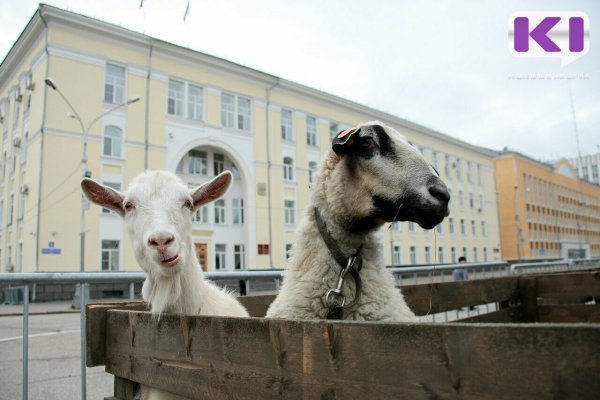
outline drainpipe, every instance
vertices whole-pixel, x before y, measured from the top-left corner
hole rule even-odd
[[[273,269],[272,240],[272,219],[271,176],[271,172],[272,164],[270,154],[270,142],[269,138],[270,134],[269,113],[270,99],[270,93],[274,88],[280,84],[280,78],[277,78],[276,82],[273,85],[266,89],[266,96],[267,100],[266,107],[266,137],[267,159],[267,163],[268,165],[267,170],[268,180],[267,184],[268,208],[268,221],[269,243],[270,248],[269,251],[269,264],[271,269]]]
[[[39,260],[40,250],[40,241],[41,209],[42,177],[43,172],[44,150],[45,127],[46,119],[47,85],[41,85],[44,91],[43,94],[44,100],[43,98],[42,118],[40,132],[40,156],[38,178],[37,203],[36,230],[36,237],[35,272],[40,272]],[[48,25],[40,9],[40,18],[44,24],[45,28],[45,51],[47,59],[46,60],[46,72],[44,76],[45,77],[49,75],[49,65],[50,57],[48,47]],[[33,300],[35,300],[36,291],[34,287],[33,294]]]
[[[153,51],[152,38],[149,38],[148,68],[146,80],[145,110],[144,143],[144,171],[148,170],[148,163],[149,141],[149,111],[150,103],[149,105],[150,93],[151,74],[152,62],[152,55]]]

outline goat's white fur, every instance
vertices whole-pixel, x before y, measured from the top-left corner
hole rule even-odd
[[[331,235],[345,255],[352,255],[362,243],[363,267],[360,273],[362,281],[362,294],[358,304],[345,312],[345,319],[381,321],[415,321],[415,316],[405,302],[400,290],[396,288],[391,272],[385,269],[380,235],[376,231],[386,220],[375,220],[373,228],[365,232],[351,233],[343,223],[350,217],[366,218],[373,208],[372,193],[381,193],[390,198],[398,197],[411,181],[416,185],[424,184],[435,173],[422,157],[398,132],[378,122],[369,122],[361,126],[375,125],[383,126],[387,135],[394,143],[393,147],[402,153],[400,158],[408,165],[408,171],[398,167],[396,161],[375,156],[358,166],[350,173],[341,156],[332,151],[323,161],[315,182],[310,201],[305,210],[296,241],[292,248],[292,254],[288,262],[288,267],[280,293],[268,310],[267,317],[284,318],[315,319],[324,318],[326,314],[325,293],[336,285],[341,268],[332,256],[321,236],[315,221],[314,208],[318,207]],[[354,297],[354,281],[349,275],[342,289],[349,303]],[[427,189],[415,187],[414,192],[421,196],[427,196]],[[448,214],[443,204],[439,212]]]
[[[90,200],[100,205],[111,209],[123,217],[132,242],[136,260],[147,275],[142,290],[142,296],[151,306],[151,311],[159,317],[162,312],[192,315],[214,315],[240,317],[249,317],[247,310],[230,294],[204,279],[201,267],[196,257],[192,240],[192,228],[191,223],[192,213],[201,206],[222,196],[229,187],[231,180],[231,173],[227,172],[218,176],[211,181],[190,191],[178,176],[165,171],[153,171],[140,174],[132,180],[126,192],[122,193],[86,178],[82,183],[83,191]],[[182,399],[181,397],[155,389],[144,388],[144,399],[151,400]],[[164,238],[173,238],[171,242]]]

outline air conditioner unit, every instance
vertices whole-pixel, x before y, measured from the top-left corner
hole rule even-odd
[[[14,96],[14,100],[18,102],[21,102],[23,97],[21,93],[20,87],[18,87],[15,89]]]
[[[33,91],[35,88],[35,83],[33,83],[32,76],[30,73],[29,75],[27,75],[25,82],[25,86],[27,90]]]
[[[28,194],[29,190],[29,189],[28,185],[24,184],[23,183],[20,187],[20,193],[25,194],[25,195]]]
[[[20,147],[21,145],[21,139],[18,137],[14,137],[13,140],[13,146],[16,147]]]

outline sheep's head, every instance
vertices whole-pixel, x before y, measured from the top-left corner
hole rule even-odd
[[[90,201],[114,211],[124,219],[132,242],[136,259],[145,272],[153,276],[171,276],[177,274],[187,265],[193,265],[189,260],[195,256],[192,249],[192,215],[199,207],[217,199],[225,193],[231,184],[232,176],[229,171],[223,172],[212,180],[191,190],[174,174],[164,171],[154,171],[143,173],[134,178],[124,193],[98,183],[90,179],[83,179],[82,184],[83,191]]]
[[[344,210],[344,224],[352,231],[363,231],[372,229],[386,222],[399,221],[414,221],[427,230],[433,228],[449,215],[448,205],[450,196],[446,186],[439,177],[437,172],[411,144],[397,131],[378,122],[372,122],[339,133],[332,141],[332,149],[340,159],[328,178],[342,183],[337,185],[327,185],[326,196]],[[337,188],[330,191],[331,186]]]

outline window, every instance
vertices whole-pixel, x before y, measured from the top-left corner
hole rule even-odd
[[[410,246],[410,261],[413,265],[417,263],[416,254],[416,247],[414,246]]]
[[[118,157],[122,157],[122,131],[120,128],[110,125],[112,126],[106,126],[104,130],[104,139],[103,154],[106,156]]]
[[[192,84],[188,84],[188,96],[187,100],[188,108],[188,113],[187,118],[195,120],[203,120],[203,88]]]
[[[19,221],[23,220],[24,216],[25,204],[25,197],[24,193],[19,193],[19,202],[18,219]]]
[[[23,268],[23,244],[21,241],[19,244],[18,242],[17,253],[17,266],[16,271],[18,272],[22,272]]]
[[[472,182],[472,178],[471,163],[470,161],[467,161],[466,169],[467,169],[466,173],[467,175],[467,182],[470,183]]]
[[[101,271],[119,271],[119,253],[120,241],[116,240],[101,240]]]
[[[196,210],[196,211],[192,216],[192,222],[206,224],[204,223],[209,223],[208,214],[208,206],[204,206],[200,208]]]
[[[462,190],[458,190],[458,196],[459,204],[461,208],[464,207],[463,191]]]
[[[445,155],[444,158],[444,168],[445,176],[448,177],[450,176],[450,157],[447,155]]]
[[[440,246],[439,248],[438,246],[438,258],[437,263],[443,264],[444,262],[444,248]]]
[[[459,182],[460,181],[462,176],[461,169],[461,160],[457,158],[456,161],[456,178]]]
[[[481,234],[482,236],[486,236],[486,226],[485,221],[481,221]]]
[[[7,222],[7,226],[11,226],[13,222],[14,204],[14,194],[11,194],[9,198],[8,211]]]
[[[451,247],[451,261],[452,263],[456,263],[457,262],[456,251],[455,247]]]
[[[591,166],[592,176],[592,182],[597,184],[599,183],[598,166],[599,165],[593,165]]]
[[[307,142],[308,145],[315,146],[317,145],[317,133],[316,118],[312,116],[307,116],[306,119]]]
[[[29,132],[25,132],[23,140],[21,144],[21,163],[22,165],[26,163],[27,159],[28,145],[29,136]]]
[[[432,157],[431,164],[436,170],[438,169],[438,165],[437,154],[434,150],[432,153],[431,159]]]
[[[232,163],[231,166],[230,171],[232,174],[234,180],[240,180],[240,174],[238,169],[234,163]]]
[[[16,127],[19,119],[20,111],[20,102],[18,101],[14,101],[14,105],[13,122],[13,131]],[[19,88],[16,89],[19,90]]]
[[[477,262],[479,261],[478,258],[478,250],[475,246],[473,249],[473,262]]]
[[[111,64],[106,64],[105,83],[104,101],[107,103],[119,104],[124,102],[125,94],[125,68],[123,67]]]
[[[416,232],[415,231],[415,223],[411,221],[409,221],[408,224],[408,231],[412,233]]]
[[[330,122],[329,127],[329,132],[330,140],[334,140],[333,139],[337,134],[339,131],[339,127],[338,123],[334,122]]]
[[[4,200],[0,200],[0,230],[2,230],[4,225],[3,222],[3,216],[4,204]]]
[[[188,171],[190,174],[194,174],[207,175],[207,153],[204,151],[194,150],[190,150],[188,154],[189,158],[188,165]]]
[[[477,164],[477,177],[478,185],[481,186],[482,186],[482,173],[481,167],[483,167],[479,164]]]
[[[235,245],[234,246],[234,269],[238,270],[245,269],[245,248],[244,244],[237,244]]]
[[[184,104],[185,93],[184,92],[185,86],[184,82],[176,81],[170,79],[168,85],[168,115],[183,116],[184,110],[183,106]]]
[[[250,100],[246,98],[238,97],[238,124],[237,128],[246,131],[250,131],[251,127],[251,113]]]
[[[235,224],[239,225],[244,223],[243,198],[234,198],[236,199],[232,199],[232,207],[233,219],[232,217],[233,224]]]
[[[431,251],[429,246],[425,246],[425,263],[429,265],[430,263],[431,265]]]
[[[213,167],[214,171],[214,176],[218,175],[224,171],[225,159],[223,154],[218,153],[214,153]]]
[[[215,214],[214,216],[215,220],[215,224],[224,224],[225,222],[225,199],[219,199],[214,202],[214,210]]]
[[[221,97],[221,126],[228,128],[236,128],[240,130],[249,131],[251,130],[251,106],[250,99],[241,97],[238,97],[236,102],[236,96],[222,92]]]
[[[292,254],[292,244],[290,243],[286,243],[285,246],[285,255],[287,261],[291,256]]]
[[[392,262],[393,266],[399,266],[401,263],[401,249],[399,245],[395,245],[393,246],[392,257]]]
[[[6,149],[3,153],[2,164],[2,175],[0,176],[0,180],[4,180],[6,174],[7,158],[7,153]]]
[[[284,220],[286,225],[294,225],[295,223],[295,201],[293,200],[284,200]]]
[[[471,231],[473,236],[477,235],[476,234],[476,224],[475,220],[472,220],[471,223]]]
[[[225,270],[226,268],[226,244],[216,244],[215,247],[215,269],[218,270]]]
[[[308,163],[309,181],[310,184],[314,183],[316,176],[318,166],[317,162],[312,161]]]
[[[483,248],[483,256],[484,260],[482,261],[487,262],[488,260],[488,255],[487,248]]]
[[[464,219],[460,219],[460,227],[461,233],[462,235],[466,235],[466,228],[465,221]]]
[[[454,220],[452,217],[448,219],[449,227],[449,233],[453,234],[455,233],[454,228]]]
[[[12,246],[9,245],[7,248],[7,261],[6,270],[10,272],[14,272],[14,268],[12,264]]]
[[[117,190],[121,190],[121,185],[120,183],[110,182],[102,182],[102,184],[113,189]],[[103,214],[109,214],[113,213],[114,215],[114,212],[107,208],[102,207],[101,212]]]
[[[290,157],[284,157],[283,160],[283,179],[287,181],[293,181],[294,179],[294,172],[293,159]]]
[[[470,192],[469,195],[469,205],[472,210],[474,207],[474,196],[472,192]]]
[[[462,257],[463,255],[466,259],[467,257],[467,249],[468,248],[464,247],[462,249]]]
[[[442,234],[443,232],[443,226],[441,223],[436,226],[436,230],[438,234]]]
[[[292,111],[287,109],[281,109],[281,131],[282,139],[287,140],[293,140],[293,126]]]
[[[235,99],[233,95],[222,93],[221,96],[221,124],[223,127],[232,128],[234,127]]]
[[[483,194],[479,194],[479,211],[482,212],[484,208],[484,201]]]

